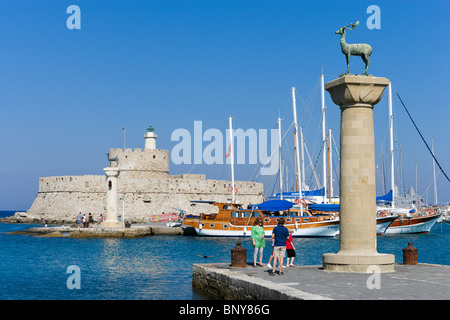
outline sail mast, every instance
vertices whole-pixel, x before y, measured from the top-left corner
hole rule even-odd
[[[294,126],[295,142],[296,146],[298,146],[299,146],[298,139],[298,126],[297,121],[296,104],[295,91],[295,87],[292,87],[292,91],[291,89],[292,94],[293,108]],[[299,148],[297,147],[296,149],[296,161],[298,165],[297,166],[297,181],[298,185],[299,199],[303,198],[302,197],[302,179],[300,173],[300,163]],[[303,206],[304,205],[300,204],[301,215],[303,215]]]
[[[393,132],[393,119],[392,100],[392,96],[391,83],[389,83],[388,88],[388,95],[389,101],[388,99],[389,117],[390,141],[390,145],[391,167],[391,180],[392,200],[392,210],[395,210],[395,191],[394,170],[394,153]]]
[[[283,200],[283,177],[282,173],[283,169],[282,164],[282,159],[281,155],[282,145],[281,126],[281,118],[278,118],[278,127],[279,145],[279,176],[280,194],[280,199]]]
[[[230,115],[229,120],[229,130],[230,150],[230,160],[231,168],[232,188],[232,203],[236,202],[235,201],[235,192],[234,173],[234,146],[233,135],[232,122],[232,118]]]
[[[435,205],[438,205],[437,191],[436,180],[435,166],[434,153],[434,148],[433,139],[432,142],[432,152],[433,158],[432,156],[433,173],[434,191],[434,199]]]
[[[328,166],[329,168],[329,197],[331,203],[331,199],[333,196],[333,185],[332,162],[333,164],[332,157],[332,132],[330,128],[329,131],[329,148],[328,152],[329,162]]]
[[[324,191],[323,203],[326,203],[327,186],[326,185],[327,176],[326,172],[327,166],[327,154],[326,150],[327,146],[325,127],[325,104],[324,83],[324,76],[322,72],[321,79],[321,97],[322,119],[322,136],[323,164],[323,173],[322,175]]]

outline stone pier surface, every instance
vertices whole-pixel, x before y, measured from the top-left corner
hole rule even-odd
[[[269,276],[269,268],[248,266],[244,268],[232,268],[229,263],[193,264],[193,287],[216,296],[221,299],[232,300],[447,300],[450,287],[450,266],[427,264],[410,265],[396,264],[394,273],[365,274],[361,273],[339,273],[324,271],[321,266],[297,266],[289,268],[283,268],[284,275]]]
[[[389,254],[381,254],[377,252],[376,243],[376,196],[375,163],[374,127],[373,118],[373,107],[381,100],[384,89],[389,83],[388,79],[379,77],[346,75],[325,84],[325,89],[329,92],[334,103],[341,108],[340,150],[341,154],[340,167],[340,248],[338,253],[323,253],[323,266],[327,271],[368,273],[374,267],[381,272],[394,272],[394,256]]]
[[[195,234],[195,229],[186,226],[176,227],[168,227],[163,223],[151,223],[147,224],[133,225],[129,228],[119,227],[103,227],[81,228],[70,226],[35,227],[31,229],[12,232],[9,234],[19,234],[43,237],[60,237],[83,238],[133,238],[160,235],[183,235],[190,236]]]

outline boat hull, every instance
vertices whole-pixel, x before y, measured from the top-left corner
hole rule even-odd
[[[284,224],[289,229],[293,229],[292,237],[334,237],[339,231],[339,220],[332,220],[334,221],[314,222],[310,223]],[[213,228],[209,227],[206,223],[197,224],[195,228],[197,235],[201,236],[216,237],[251,237],[251,227],[239,226],[230,224],[227,230],[217,227],[219,223],[216,221]],[[264,225],[265,233],[265,237],[271,237],[273,229],[277,225]]]
[[[377,234],[380,235],[385,234],[388,227],[399,217],[397,216],[389,216],[387,217],[381,217],[377,218],[377,227],[376,225]]]
[[[407,218],[405,217],[396,219],[387,229],[385,233],[388,234],[402,234],[425,233],[429,233],[431,229],[435,224],[438,220],[441,214],[436,214],[436,215]]]

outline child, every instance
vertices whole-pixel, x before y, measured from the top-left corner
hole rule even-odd
[[[293,243],[293,237],[292,239],[293,229],[290,229],[289,232],[289,238],[286,242],[287,260],[287,264],[286,262],[287,267],[294,267],[295,265],[293,264],[295,256],[295,247]],[[291,262],[290,261],[289,263],[290,259],[292,259]]]

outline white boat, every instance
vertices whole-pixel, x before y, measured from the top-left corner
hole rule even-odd
[[[423,214],[425,215],[418,214],[414,215],[402,214],[389,226],[385,233],[388,234],[401,234],[424,233],[429,233],[431,229],[443,214],[441,213],[431,213],[429,214]]]

